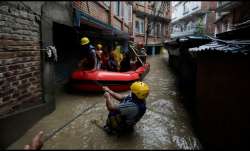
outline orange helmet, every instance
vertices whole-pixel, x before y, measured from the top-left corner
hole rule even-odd
[[[139,42],[138,46],[140,47],[144,47],[144,44],[141,42]]]

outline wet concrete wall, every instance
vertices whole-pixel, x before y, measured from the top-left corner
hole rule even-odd
[[[46,49],[47,46],[54,45],[53,38],[53,24],[54,22],[70,26],[73,26],[73,19],[72,14],[73,16],[71,2],[45,2],[42,7],[41,9],[42,13],[41,20],[41,29],[42,33],[41,35],[42,43],[42,47]],[[55,98],[54,99],[55,70],[54,63],[49,60],[45,59],[43,63],[43,74],[44,98],[46,102],[50,102],[50,101],[54,102]]]
[[[43,117],[51,112],[50,106],[53,106],[53,102],[49,102],[49,103],[38,105],[27,109],[17,113],[13,114],[0,118],[0,135],[1,133],[0,140],[0,149],[4,149],[14,142],[26,133],[27,130],[29,129],[38,121]],[[30,142],[31,140],[33,138],[30,138]]]
[[[249,57],[243,56],[225,56],[223,57],[203,57],[197,59],[197,100],[196,109],[198,117],[198,122],[201,136],[203,144],[206,148],[212,148],[216,147],[221,148],[230,148],[235,147],[240,148],[244,146],[247,147],[250,124],[249,118],[250,114],[249,105],[250,107],[250,95],[249,91],[250,85],[250,69],[249,71],[250,64]]]

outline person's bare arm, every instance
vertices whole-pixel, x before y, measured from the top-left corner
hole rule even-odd
[[[32,140],[31,144],[28,144],[24,146],[24,149],[27,150],[40,150],[42,148],[43,144],[42,138],[43,134],[43,131],[41,131],[37,134],[36,134]]]
[[[103,90],[107,92],[113,97],[120,102],[121,101],[127,96],[122,95],[111,90],[106,86],[103,86]]]
[[[111,101],[111,97],[109,93],[107,92],[104,93],[104,97],[106,100],[106,106],[109,111],[114,111],[118,109],[118,106],[114,104],[112,100]]]

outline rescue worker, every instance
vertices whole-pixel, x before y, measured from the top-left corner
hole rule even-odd
[[[100,69],[101,67],[102,62],[101,58],[103,53],[102,46],[101,44],[97,44],[96,57],[97,55],[97,69]]]
[[[117,71],[120,71],[120,67],[121,69],[120,65],[122,60],[123,60],[123,56],[121,48],[120,44],[119,46],[118,44],[113,52],[112,50],[112,54],[114,55],[115,62],[116,60],[117,67]]]
[[[81,68],[84,69],[89,70],[93,69],[93,70],[97,68],[97,59],[96,54],[95,47],[90,44],[90,42],[89,38],[85,37],[84,36],[81,40],[81,52],[83,57],[80,61],[78,65],[80,69]]]
[[[120,66],[121,64],[121,68],[120,71],[122,72],[126,72],[130,70],[131,70],[131,65],[130,64],[131,58],[129,53],[127,52],[128,53],[124,53],[123,56],[123,61],[122,59]]]
[[[132,132],[135,125],[142,117],[146,111],[146,99],[149,93],[149,87],[146,83],[139,81],[137,81],[132,84],[130,88],[131,92],[128,96],[124,96],[120,94],[114,92],[104,85],[103,90],[107,92],[104,93],[104,97],[106,100],[106,106],[109,112],[107,120],[104,129],[108,134],[117,133],[119,134],[125,132]],[[115,98],[116,100],[120,102],[119,105],[115,105],[111,99],[111,97]]]
[[[108,64],[110,56],[109,57],[109,52],[105,49],[103,49],[103,52],[101,56],[101,69],[106,70],[108,70]]]
[[[147,57],[146,51],[144,47],[144,45],[141,41],[138,46],[138,55],[140,55],[140,59],[141,59],[143,63],[146,63],[146,55]]]
[[[111,53],[109,59],[107,63],[108,70],[110,71],[117,72],[118,70],[117,66],[117,62],[115,60],[114,55],[115,54]]]

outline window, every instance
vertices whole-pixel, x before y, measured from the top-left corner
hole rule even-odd
[[[124,18],[126,23],[131,22],[132,22],[132,6],[130,4],[126,3],[125,2],[124,9]]]
[[[217,4],[217,8],[221,6],[222,5],[222,1],[218,1]]]
[[[114,7],[115,15],[117,16],[121,16],[121,3],[119,0],[118,2],[114,2]]]
[[[154,30],[153,23],[150,23],[149,28],[149,35],[153,36],[154,34]]]
[[[129,22],[132,22],[132,18],[133,14],[132,5],[128,4],[129,10],[128,11],[128,15],[129,13],[128,18]]]
[[[189,23],[188,21],[187,27],[187,31],[191,31],[192,29],[193,24],[191,20]]]
[[[231,29],[231,25],[228,21],[227,26],[227,31],[230,31]]]
[[[137,21],[136,19],[135,25],[136,33],[144,34],[144,20],[142,19],[137,18]]]
[[[135,23],[135,25],[136,33],[140,33],[140,27],[138,19]]]
[[[110,7],[110,1],[103,1],[104,5],[108,7]]]
[[[215,36],[218,32],[218,28],[219,27],[215,26],[215,30],[214,34]]]
[[[221,31],[224,32],[226,31],[227,26],[228,25],[224,23],[222,24],[221,25]]]
[[[195,1],[191,3],[191,6],[193,6],[192,9],[193,10],[197,9],[199,6],[198,7],[198,2],[195,2]]]
[[[157,27],[157,32],[156,34],[159,38],[161,35],[161,24],[159,22],[156,27]]]
[[[183,5],[183,14],[189,13],[188,12],[189,10],[188,9],[187,2],[184,2]]]
[[[128,4],[126,2],[124,5],[124,19],[125,23],[128,23],[128,14],[129,16],[128,11]]]
[[[141,26],[141,30],[140,33],[144,33],[144,20],[141,20],[141,24],[140,22]]]
[[[148,1],[148,5],[152,7],[152,6],[154,3],[154,1]]]
[[[144,5],[144,1],[138,1],[137,4],[145,6]]]
[[[172,6],[175,6],[179,3],[177,1],[173,1],[171,2]]]

